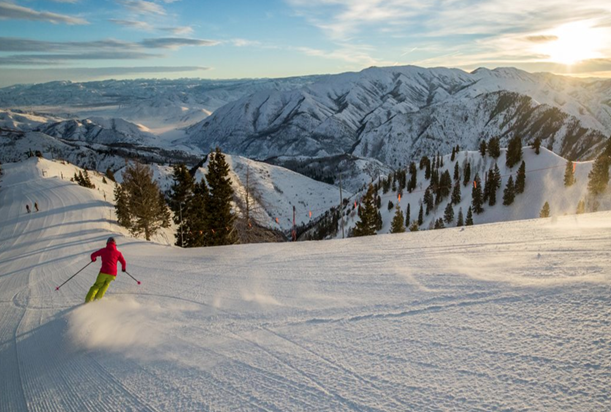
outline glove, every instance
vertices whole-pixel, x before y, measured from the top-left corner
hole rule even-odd
[[[122,268],[122,272],[126,272],[126,269]]]
[[[92,258],[91,260],[92,262],[96,262],[96,258]]]

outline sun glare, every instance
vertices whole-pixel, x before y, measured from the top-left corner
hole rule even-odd
[[[588,22],[578,22],[563,25],[545,34],[553,39],[537,46],[536,51],[542,54],[549,56],[549,61],[568,65],[572,65],[585,60],[603,57],[601,52],[604,47],[604,38],[608,35],[603,28],[592,28],[592,23]]]

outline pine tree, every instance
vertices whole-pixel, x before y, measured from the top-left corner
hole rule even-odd
[[[486,155],[487,149],[487,145],[485,140],[482,140],[480,143],[479,150],[482,157],[485,157]]]
[[[434,229],[441,229],[445,228],[445,226],[442,218],[436,219]]]
[[[409,167],[410,174],[410,178],[409,182],[407,186],[407,189],[410,193],[416,188],[417,184],[417,174],[416,163],[412,162]]]
[[[525,182],[526,176],[525,163],[523,160],[517,172],[517,177],[515,183],[515,192],[516,194],[520,194],[524,192],[525,188]]]
[[[461,201],[461,189],[460,182],[456,181],[454,185],[451,197],[451,202],[456,205],[460,203]]]
[[[481,214],[484,210],[482,206],[483,204],[483,199],[481,186],[481,182],[478,174],[476,173],[474,181],[474,186],[472,190],[472,201],[473,211],[477,214]]]
[[[489,198],[491,188],[490,179],[490,173],[486,172],[484,176],[484,185],[482,193],[482,197],[483,203],[487,202]]]
[[[184,164],[178,164],[173,166],[173,178],[174,182],[171,187],[169,207],[174,212],[173,219],[175,224],[178,225],[176,236],[176,245],[182,247],[190,246],[188,241],[183,243],[186,233],[190,232],[190,203],[192,200],[195,181]],[[199,212],[204,213],[203,210]]]
[[[410,232],[414,232],[419,231],[419,226],[417,222],[417,221],[414,220],[409,227]]]
[[[390,200],[389,199],[388,205],[387,207],[388,211],[392,210],[394,206],[394,203]]]
[[[423,223],[423,206],[424,205],[420,204],[420,208],[419,210],[417,223],[420,227]]]
[[[434,206],[434,200],[433,195],[428,187],[425,191],[423,201],[426,206],[426,216],[430,213]]]
[[[454,212],[451,201],[449,202],[446,207],[444,213],[444,218],[445,222],[449,224],[450,223],[454,220]]]
[[[540,151],[541,141],[539,137],[536,137],[532,144],[532,148],[534,149],[536,155],[540,155]]]
[[[473,216],[472,207],[470,206],[467,213],[465,225],[468,226],[470,226],[474,224],[473,220]]]
[[[108,183],[105,177],[103,175],[102,179],[102,183],[104,184],[108,184]]]
[[[488,143],[488,147],[487,149],[490,156],[496,159],[501,156],[500,155],[500,142],[498,137],[492,137]]]
[[[115,177],[113,171],[109,168],[108,167],[105,173],[105,177],[106,177],[110,180],[114,182],[116,182]]]
[[[403,213],[399,205],[397,205],[396,210],[396,212],[393,219],[391,223],[391,229],[390,233],[405,233],[404,217]]]
[[[456,152],[455,147],[452,148],[451,157],[451,161],[454,162],[456,154]]]
[[[456,182],[460,181],[460,169],[458,163],[458,161],[455,165],[454,169],[454,173],[453,177]]]
[[[466,166],[465,167],[463,179],[463,185],[466,186],[471,183],[471,167],[470,162],[467,162]]]
[[[355,237],[375,235],[376,234],[377,218],[377,209],[375,203],[375,190],[373,185],[369,185],[368,189],[362,201],[358,211],[358,216],[359,218],[352,233]]]
[[[457,220],[457,227],[461,227],[464,226],[464,219],[463,215],[462,208],[459,208],[459,210]]]
[[[425,179],[429,180],[431,177],[431,162],[429,161],[427,161],[425,165]]]
[[[506,157],[506,167],[512,168],[516,164],[522,159],[522,141],[520,135],[516,135],[509,141]]]
[[[576,211],[576,214],[581,214],[585,213],[585,202],[583,199],[578,202],[578,203]]]
[[[609,180],[609,168],[611,165],[611,138],[609,138],[604,151],[596,158],[591,171],[588,176],[589,179],[588,184],[588,192],[594,196],[601,194],[606,190]]]
[[[514,177],[510,176],[507,182],[505,190],[504,188],[503,205],[504,205],[508,206],[512,204],[515,198],[515,188],[513,178]]]
[[[409,204],[408,202],[406,211],[405,226],[408,227],[409,225],[411,220],[410,217],[411,213],[410,208],[410,202]]]
[[[118,220],[134,235],[144,234],[146,241],[150,239],[159,229],[169,227],[170,221],[170,212],[167,206],[163,195],[153,177],[151,169],[139,163],[135,163],[127,166],[123,175],[123,184],[115,191],[117,214]]]
[[[193,193],[190,200],[187,205],[186,210],[183,210],[183,218],[189,232],[183,233],[186,247],[197,247],[210,246],[209,242],[212,237],[211,224],[206,212],[207,208],[207,203],[209,199],[209,190],[203,177],[199,183],[195,183],[193,189]]]
[[[567,160],[564,176],[564,184],[567,188],[571,186],[575,183],[575,179],[573,171],[573,163],[570,159],[568,162]]]
[[[206,242],[212,246],[229,245],[236,242],[236,238],[234,230],[234,225],[235,217],[232,212],[231,201],[232,203],[234,193],[229,176],[229,166],[226,161],[224,156],[218,147],[214,151],[209,154],[208,170],[205,177],[208,185],[209,193],[208,201],[206,204],[206,212],[208,216],[210,227],[209,241]]]
[[[445,170],[442,174],[439,181],[439,193],[441,194],[442,198],[444,198],[450,195],[452,188],[452,179],[450,174],[448,170]]]
[[[540,215],[541,218],[546,218],[550,216],[550,207],[547,201],[546,201],[541,210]]]

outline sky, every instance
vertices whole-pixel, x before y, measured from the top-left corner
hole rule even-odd
[[[480,67],[515,67],[531,72],[543,71],[582,77],[611,77],[611,0],[238,0],[215,1],[203,0],[0,0],[0,87],[21,83],[39,83],[54,80],[86,81],[113,78],[171,78],[194,77],[215,79],[281,77],[358,71],[371,66],[415,65],[425,67],[452,67],[470,71]]]

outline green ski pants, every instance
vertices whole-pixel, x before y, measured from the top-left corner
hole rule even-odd
[[[110,275],[100,272],[94,284],[90,289],[86,297],[85,302],[87,303],[93,300],[98,300],[102,298],[106,292],[111,282],[115,280],[115,276]]]

